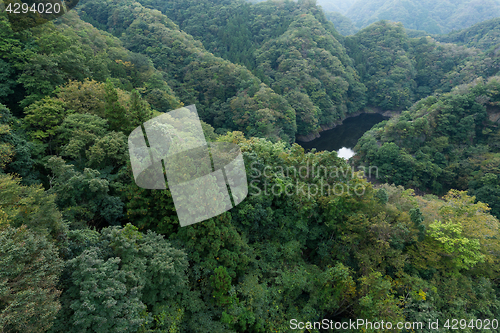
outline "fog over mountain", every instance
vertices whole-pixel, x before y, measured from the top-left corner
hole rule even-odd
[[[406,29],[419,30],[434,34],[444,34],[470,27],[474,24],[495,18],[500,16],[500,0],[371,0],[307,0],[316,3],[324,10],[328,20],[334,23],[338,31],[344,35],[354,34],[358,30],[368,26],[373,23],[382,20],[388,20],[402,23]],[[263,2],[265,0],[247,0],[253,3]]]
[[[320,0],[316,2],[326,11],[330,11],[339,12],[345,15],[345,14],[356,2],[356,0]]]
[[[393,0],[360,0],[356,1],[346,0],[317,0],[318,4],[322,6],[325,11],[330,11],[339,12],[351,19],[356,27],[361,28],[368,26],[372,23],[383,19],[400,22],[408,29],[423,30],[427,32],[436,34],[447,33],[453,30],[458,30],[469,27],[477,23],[500,16],[500,0]]]

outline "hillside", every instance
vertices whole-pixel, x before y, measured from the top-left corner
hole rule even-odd
[[[345,42],[349,55],[354,61],[354,65],[361,78],[361,82],[368,88],[367,95],[368,105],[373,106],[386,110],[401,110],[410,106],[418,100],[434,93],[448,92],[455,86],[472,82],[475,78],[492,76],[498,74],[500,59],[497,53],[491,52],[484,53],[479,50],[465,47],[450,43],[440,43],[430,37],[409,38],[401,23],[396,24],[386,21],[379,21],[351,36],[346,37]]]
[[[489,204],[494,215],[500,218],[500,190],[498,162],[499,161],[500,133],[498,119],[498,88],[500,84],[498,77],[492,77],[486,82],[480,78],[471,84],[457,87],[450,93],[437,97],[431,96],[420,101],[399,116],[392,119],[383,126],[378,126],[365,134],[359,141],[356,149],[360,154],[356,157],[363,163],[369,165],[379,165],[380,177],[387,182],[417,188],[423,191],[441,195],[451,189],[469,190],[477,199]]]
[[[470,47],[475,47],[486,51],[491,48],[497,46],[500,42],[500,18],[495,18],[477,24],[469,28],[457,31],[451,32],[446,35],[436,36],[437,39],[444,42],[453,43]]]
[[[338,12],[334,11],[325,11],[325,15],[326,19],[333,23],[333,24],[335,28],[341,35],[346,36],[355,34],[359,29],[360,28],[355,27],[353,23],[350,19]]]
[[[386,23],[376,23],[347,38],[342,37],[328,21],[327,16],[311,1],[260,2],[252,5],[242,0],[216,0],[184,1],[172,0],[166,3],[154,0],[140,0],[143,5],[160,10],[196,39],[201,41],[207,50],[232,62],[243,65],[278,94],[284,97],[296,111],[297,136],[301,139],[312,139],[318,131],[363,108],[365,104],[376,108],[400,110],[435,92],[449,92],[453,86],[469,83],[477,77],[496,75],[497,54],[484,54],[476,50],[438,42],[424,38],[409,38],[404,28]],[[290,53],[291,48],[298,51],[294,54]],[[476,63],[482,66],[469,66]]]
[[[275,104],[268,115],[263,119],[276,119],[278,124],[283,116],[272,114],[279,104],[285,109],[290,104],[292,116],[289,127],[284,134],[293,140],[296,134],[300,136],[315,135],[322,125],[329,125],[358,110],[364,105],[364,88],[352,67],[351,60],[339,40],[341,38],[317,7],[307,2],[296,3],[288,1],[277,6],[274,2],[262,3],[251,6],[242,1],[225,2],[208,0],[191,2],[183,1],[172,1],[167,8],[159,1],[143,0],[144,5],[163,10],[184,28],[202,41],[205,47],[217,54],[231,61],[240,61],[248,66],[263,83],[270,87],[277,98],[285,98],[287,102]],[[251,119],[238,125],[232,125],[224,120],[222,113],[246,112],[245,108],[256,108],[250,100],[252,90],[244,91],[238,88],[241,92],[229,102],[229,95],[212,97],[206,96],[202,98],[208,111],[201,111],[201,118],[218,128],[240,130],[251,135],[262,135],[246,129],[254,123]],[[84,1],[81,10],[87,13],[110,12],[95,2]],[[159,66],[158,57],[150,53],[146,53]],[[196,8],[192,15],[186,16],[186,8]],[[132,50],[149,50],[148,48],[132,46],[128,44]],[[272,134],[276,129],[269,128],[264,130]],[[246,45],[240,49],[233,45]],[[212,120],[217,113],[222,115],[215,117],[216,123]],[[260,105],[259,109],[263,110],[267,107]],[[210,15],[204,15],[207,8]],[[228,15],[234,19],[228,20]],[[192,80],[192,84],[199,84]]]

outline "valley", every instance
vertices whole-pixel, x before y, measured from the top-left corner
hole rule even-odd
[[[443,323],[451,317],[466,320],[465,332],[477,332],[476,324],[490,319],[491,332],[499,333],[500,303],[500,24],[497,1],[355,1],[273,0],[252,2],[239,0],[81,0],[75,8],[55,20],[24,29],[22,18],[13,27],[5,11],[0,14],[0,332],[37,333],[290,332],[291,322],[348,322],[360,319],[373,321]],[[233,146],[224,159],[237,161],[230,165],[214,162],[214,154],[201,170],[190,154],[174,165],[186,182],[170,181],[168,174],[171,161],[165,147],[174,141],[176,149],[202,142],[201,147]],[[159,176],[161,187],[146,188],[136,174],[131,155]],[[218,214],[183,227],[179,207],[196,216],[204,206]],[[190,122],[176,115],[195,104],[197,115],[190,111]],[[328,4],[353,19],[325,13]],[[359,170],[375,174],[376,181],[369,182]],[[187,185],[190,190],[179,194],[177,185]],[[366,329],[369,333],[404,331]],[[148,134],[137,141],[131,133],[143,133]]]

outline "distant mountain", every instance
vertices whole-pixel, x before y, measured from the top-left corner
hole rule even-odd
[[[317,0],[317,4],[321,6],[325,11],[339,12],[343,14],[345,14],[349,9],[356,1],[357,0]]]
[[[500,0],[397,0],[357,0],[348,10],[345,15],[353,21],[356,26],[360,28],[365,27],[374,22],[385,19],[393,21],[402,22],[405,27],[410,29],[421,30],[436,34],[445,33],[455,30],[466,28],[480,22],[500,16]]]
[[[300,2],[313,2],[322,7],[328,20],[332,22],[340,33],[345,36],[352,34],[358,30],[364,28],[377,21],[386,20],[403,23],[406,29],[422,31],[432,34],[445,34],[455,30],[465,29],[478,23],[500,17],[500,0],[356,0],[296,0]],[[269,0],[245,0],[254,3],[264,2]]]
[[[355,34],[359,29],[353,23],[349,18],[336,11],[330,12],[326,11],[325,14],[326,19],[333,23],[335,27],[335,28],[341,35],[346,36]]]
[[[343,14],[345,14],[349,9],[356,1],[357,0],[316,0],[316,3],[321,6],[324,11],[329,12],[339,12]],[[252,3],[256,3],[268,1],[269,0],[245,0]],[[296,3],[299,0],[295,0]],[[313,0],[310,2],[315,1]]]
[[[492,47],[497,46],[500,42],[500,17],[479,23],[469,28],[458,31],[454,31],[444,36],[437,36],[436,39],[443,42],[454,43],[471,47],[476,47],[483,50],[487,50]]]

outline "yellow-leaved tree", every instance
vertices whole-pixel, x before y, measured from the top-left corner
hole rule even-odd
[[[422,210],[428,224],[426,241],[415,245],[411,251],[417,261],[424,266],[431,265],[437,268],[448,268],[454,271],[462,269],[475,269],[480,270],[490,275],[500,271],[500,222],[489,213],[490,209],[486,203],[476,202],[475,196],[469,196],[466,191],[451,190],[443,197],[444,201],[419,199],[423,203]]]

